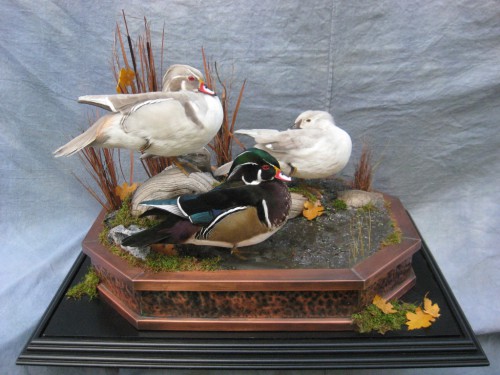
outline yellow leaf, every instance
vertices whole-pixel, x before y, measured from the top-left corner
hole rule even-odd
[[[314,203],[308,200],[304,203],[303,216],[307,218],[308,220],[312,220],[319,216],[321,216],[324,212],[324,208],[319,200],[315,201]]]
[[[123,89],[127,86],[131,86],[133,81],[135,77],[135,74],[133,70],[126,68],[122,68],[120,71],[117,85],[116,90],[119,93],[124,93]]]
[[[121,185],[115,187],[115,193],[119,196],[122,201],[124,200],[132,193],[137,189],[137,183],[133,183],[132,185],[128,185],[126,182]]]
[[[405,323],[408,327],[408,330],[412,330],[421,328],[425,328],[431,326],[432,322],[436,319],[423,311],[420,307],[416,307],[415,313],[407,312],[406,317],[409,320]]]
[[[424,300],[424,309],[423,311],[427,314],[431,315],[434,318],[438,318],[440,315],[440,309],[438,304],[437,303],[433,304],[431,300],[429,298],[425,297]]]
[[[383,312],[386,314],[390,314],[398,312],[394,309],[394,308],[392,304],[386,301],[385,299],[378,295],[375,295],[375,296],[372,303],[377,307]]]

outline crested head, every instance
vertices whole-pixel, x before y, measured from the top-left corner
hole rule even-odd
[[[197,69],[188,65],[179,64],[175,64],[170,66],[166,73],[164,75],[162,82],[162,91],[179,91],[179,85],[181,81],[187,79],[190,75],[199,80],[203,80],[204,78],[202,73]]]
[[[311,127],[315,127],[321,124],[327,123],[333,125],[334,125],[334,121],[333,116],[329,113],[325,111],[307,110],[309,111],[302,112],[296,119],[293,128],[298,129],[303,129]]]
[[[183,90],[192,91],[196,91],[211,95],[216,95],[213,91],[209,90],[204,83],[204,78],[202,73],[197,69],[188,65],[174,64],[168,69],[163,78],[162,85],[162,92],[174,92]]]
[[[255,148],[250,148],[238,155],[234,160],[231,168],[229,172],[228,181],[242,180],[246,184],[256,185],[262,182],[276,179],[285,181],[289,181],[292,179],[282,173],[280,167],[279,161],[267,152],[263,150]]]

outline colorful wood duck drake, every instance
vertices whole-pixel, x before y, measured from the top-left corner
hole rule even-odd
[[[240,154],[234,161],[226,181],[214,189],[206,193],[194,195],[184,195],[174,199],[146,201],[141,203],[155,209],[150,211],[156,215],[160,209],[163,213],[164,220],[156,226],[126,238],[122,242],[122,246],[145,246],[156,243],[186,244],[205,245],[234,248],[249,246],[264,241],[283,226],[287,220],[291,203],[291,199],[287,186],[283,181],[292,180],[281,172],[278,161],[267,152],[257,149],[250,149]]]

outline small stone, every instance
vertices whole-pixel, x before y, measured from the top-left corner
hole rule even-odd
[[[129,236],[142,231],[144,228],[139,227],[135,225],[131,225],[131,226],[127,228],[122,225],[118,225],[110,230],[108,236],[108,240],[119,246],[124,250],[128,252],[135,257],[140,259],[145,260],[147,256],[150,252],[150,246],[142,247],[136,247],[120,246],[123,239]]]
[[[343,191],[338,191],[338,198],[342,200],[346,203],[348,207],[355,208],[360,208],[370,204],[378,205],[377,204],[383,203],[383,195],[380,193],[363,191],[361,190],[347,190]]]

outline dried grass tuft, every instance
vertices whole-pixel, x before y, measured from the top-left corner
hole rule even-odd
[[[356,164],[353,181],[352,182],[352,187],[359,190],[370,191],[372,190],[373,174],[372,152],[369,146],[366,142],[363,142],[362,150],[358,164]]]

